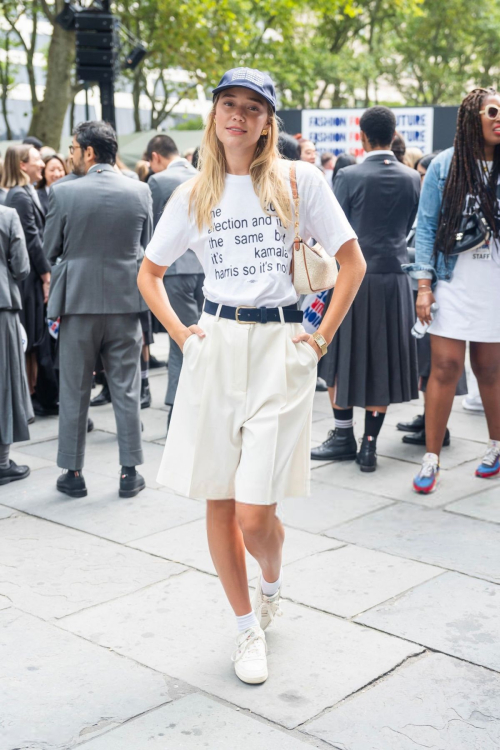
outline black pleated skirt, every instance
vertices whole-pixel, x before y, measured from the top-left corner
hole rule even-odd
[[[351,308],[333,340],[326,355],[321,360],[319,373],[331,388],[337,386],[336,403],[341,407],[387,406],[391,404],[406,402],[418,397],[418,374],[416,340],[411,333],[415,318],[411,281],[406,274],[379,274],[367,273]]]

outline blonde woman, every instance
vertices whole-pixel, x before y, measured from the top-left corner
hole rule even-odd
[[[349,308],[364,275],[365,264],[354,233],[320,171],[308,163],[296,162],[300,210],[300,231],[303,237],[315,236],[338,261],[341,268],[332,302],[320,327],[318,341],[304,332],[290,273],[294,231],[288,163],[279,159],[275,91],[271,78],[255,69],[239,68],[226,72],[216,89],[200,152],[200,174],[178,188],[166,206],[147,251],[139,276],[139,287],[146,301],[185,355],[174,409],[158,480],[182,495],[207,499],[208,542],[213,561],[236,618],[238,633],[233,659],[237,676],[246,683],[264,683],[268,675],[264,630],[279,611],[284,530],[275,509],[285,496],[308,495],[311,411],[316,381],[316,365]],[[204,311],[198,325],[184,327],[172,310],[161,279],[167,268],[190,247],[197,255],[205,270]],[[262,574],[251,605],[248,588],[245,549],[258,561]]]

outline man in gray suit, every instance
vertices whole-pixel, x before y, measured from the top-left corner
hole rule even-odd
[[[61,317],[59,340],[60,374],[60,409],[58,466],[68,470],[58,479],[57,488],[72,497],[83,497],[88,493],[81,472],[84,462],[86,429],[93,371],[97,356],[101,355],[111,391],[117,426],[121,470],[119,491],[120,497],[133,497],[145,487],[144,479],[134,468],[143,462],[140,416],[140,356],[142,341],[139,312],[148,309],[137,288],[137,275],[152,229],[151,195],[145,184],[126,178],[114,169],[117,146],[116,134],[109,124],[102,122],[84,122],[76,128],[71,148],[75,170],[86,176],[68,182],[62,187],[55,184],[50,192],[44,239],[44,249],[53,269],[48,305],[48,318]]]
[[[166,204],[174,190],[181,184],[197,174],[197,170],[185,159],[180,157],[176,144],[169,136],[160,134],[155,136],[149,141],[146,152],[153,173],[148,182],[153,198],[153,208],[154,226],[156,226]],[[164,278],[164,284],[172,307],[184,325],[189,326],[197,323],[201,315],[204,300],[203,291],[204,274],[201,264],[192,250],[188,250],[184,255],[168,268]],[[169,370],[168,385],[164,404],[173,406],[182,364],[182,352],[174,341],[170,338]]]

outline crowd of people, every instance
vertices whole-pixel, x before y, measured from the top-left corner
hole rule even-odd
[[[238,631],[234,670],[242,682],[259,683],[268,678],[264,632],[279,612],[283,528],[275,509],[284,497],[309,494],[309,460],[356,461],[363,473],[377,469],[377,442],[389,405],[417,399],[419,387],[425,394],[425,413],[397,428],[407,433],[402,440],[427,447],[413,489],[425,494],[437,489],[440,450],[451,442],[447,424],[455,394],[465,393],[464,364],[467,341],[487,423],[490,442],[475,475],[487,479],[500,473],[500,326],[496,312],[500,277],[500,96],[492,89],[474,89],[460,105],[454,148],[427,155],[406,148],[390,108],[369,107],[360,118],[360,137],[366,156],[360,164],[350,155],[317,154],[314,142],[279,132],[273,81],[260,71],[238,68],[227,72],[216,89],[201,148],[182,155],[167,134],[154,135],[134,172],[119,160],[116,132],[106,122],[84,122],[76,127],[67,159],[33,138],[7,149],[3,166],[0,217],[0,485],[25,478],[30,470],[10,460],[10,445],[29,438],[29,425],[36,417],[59,414],[57,490],[74,499],[87,495],[84,471],[86,435],[93,427],[88,408],[111,402],[115,412],[120,465],[119,496],[135,497],[146,485],[136,467],[143,463],[140,409],[150,406],[149,367],[164,367],[148,351],[158,330],[170,335],[167,441],[158,480],[182,495],[207,499],[207,532],[212,559],[235,614]],[[302,285],[315,294],[308,269],[336,275],[316,331],[308,334],[302,325],[296,253],[301,253],[305,270]],[[329,391],[335,425],[320,447],[310,448],[311,409],[319,373]],[[261,581],[250,604],[245,563],[245,548],[260,562]],[[359,449],[354,432],[354,407],[365,409],[364,428]],[[102,391],[91,401],[93,383],[102,383]]]
[[[364,473],[377,469],[376,443],[389,405],[414,399],[422,391],[426,410],[411,421],[398,423],[405,443],[429,447],[414,485],[416,491],[433,491],[437,484],[440,448],[450,446],[450,433],[446,424],[453,395],[467,395],[463,342],[470,341],[471,364],[479,382],[479,392],[469,400],[471,410],[483,410],[482,396],[495,368],[494,347],[496,334],[482,320],[474,330],[472,308],[460,305],[447,276],[422,268],[415,249],[420,236],[427,266],[434,253],[436,216],[455,149],[425,155],[417,148],[406,148],[403,137],[396,132],[394,114],[388,108],[374,107],[364,115],[359,127],[366,156],[360,164],[351,154],[317,153],[313,141],[281,132],[277,138],[281,158],[311,163],[321,171],[356,232],[367,263],[367,272],[357,296],[330,348],[319,364],[316,390],[329,390],[335,425],[321,445],[311,450],[311,460],[356,460]],[[59,255],[48,255],[53,218],[48,231],[45,225],[52,192],[82,176],[93,166],[79,157],[84,148],[76,137],[66,158],[32,137],[8,149],[2,167],[0,203],[15,210],[22,230],[11,212],[6,219],[14,250],[2,249],[6,259],[12,251],[18,260],[6,262],[4,287],[12,290],[2,304],[20,317],[24,357],[10,357],[23,393],[26,389],[21,373],[25,370],[29,399],[14,399],[13,388],[6,379],[2,396],[17,402],[6,410],[2,434],[3,458],[0,467],[4,481],[28,475],[28,467],[16,467],[8,458],[7,445],[26,438],[34,417],[61,414],[61,428],[66,424],[65,409],[61,407],[61,347],[66,327],[55,304],[47,306],[54,263],[57,277]],[[182,157],[173,139],[162,133],[152,138],[134,171],[119,159],[114,142],[108,161],[103,161],[101,139],[114,138],[102,124],[86,129],[98,138],[86,147],[94,150],[94,162],[112,165],[114,174],[149,184],[153,225],[139,240],[143,251],[174,189],[197,174],[199,149],[189,149]],[[186,326],[196,325],[202,313],[204,298],[204,270],[196,254],[190,248],[167,269],[163,281],[171,305]],[[496,133],[491,116],[498,95],[481,90],[469,96],[486,103],[483,131],[489,127],[492,133],[474,131],[466,116],[469,98],[463,102],[456,136],[462,145],[462,153],[455,153],[464,163],[454,167],[464,172],[468,195],[483,195],[466,170],[479,160],[471,155],[480,151],[482,136],[487,157],[480,169],[485,173],[493,168]],[[142,336],[140,356],[140,408],[150,407],[149,368],[168,366],[149,354],[155,332],[166,330],[145,305],[138,313]],[[94,429],[86,413],[88,387],[79,408],[79,435],[67,469],[78,474],[79,482],[69,481],[69,490],[81,494],[85,489],[81,474],[84,439],[82,432]],[[471,274],[484,292],[483,274],[495,280],[494,252],[479,252],[458,257],[449,251],[449,260],[463,270],[468,259],[482,259],[461,272]],[[109,384],[111,364],[104,365],[101,341],[96,351],[90,384],[102,384],[101,392],[90,401],[91,407],[110,403],[117,383]],[[486,395],[486,414],[491,435],[487,454],[477,473],[487,476],[497,473],[499,466],[494,397]],[[169,425],[183,359],[180,347],[171,338],[168,385],[165,396]],[[458,324],[455,312],[441,311],[431,322],[430,304],[443,302],[467,311],[467,319]],[[364,433],[359,450],[354,433],[353,406],[365,408]],[[122,452],[123,479],[132,473],[140,449]],[[415,307],[431,331],[415,338],[410,334],[415,318]],[[417,223],[420,192],[430,168],[436,197],[426,201],[430,188],[426,188]],[[95,286],[82,285],[82,299],[95,297]],[[23,237],[29,258],[28,274],[20,253]],[[476,144],[464,140],[463,130],[468,127],[475,133]],[[453,319],[452,335],[443,335],[442,327]],[[75,252],[82,264],[83,249],[75,240]],[[65,314],[72,308],[65,285]],[[120,388],[115,395],[115,407],[120,412]],[[63,255],[66,236],[57,238]],[[65,429],[61,429],[63,443],[69,445]],[[73,225],[85,227],[75,214]],[[20,402],[25,404],[23,417],[18,414]],[[78,347],[68,361],[81,356]],[[442,243],[444,239],[444,219],[440,225]],[[407,273],[414,278],[412,291]],[[112,239],[119,252],[117,236]]]

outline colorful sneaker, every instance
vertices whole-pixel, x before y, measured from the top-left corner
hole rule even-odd
[[[488,445],[487,451],[481,463],[475,473],[477,477],[484,478],[490,478],[500,473],[500,441],[490,439]]]
[[[236,641],[236,649],[232,656],[235,668],[235,672],[239,679],[244,682],[250,684],[259,684],[265,682],[268,676],[267,659],[267,650],[265,634],[259,626],[253,626],[243,632],[238,634]]]
[[[252,603],[252,607],[263,631],[273,622],[274,618],[282,616],[282,611],[280,607],[281,586],[273,596],[267,596],[263,594],[260,583],[260,573],[259,575]]]
[[[413,487],[416,492],[420,494],[429,494],[435,490],[438,482],[440,469],[439,462],[439,458],[436,454],[430,453],[426,453],[423,458],[421,469],[414,479],[413,483]]]

